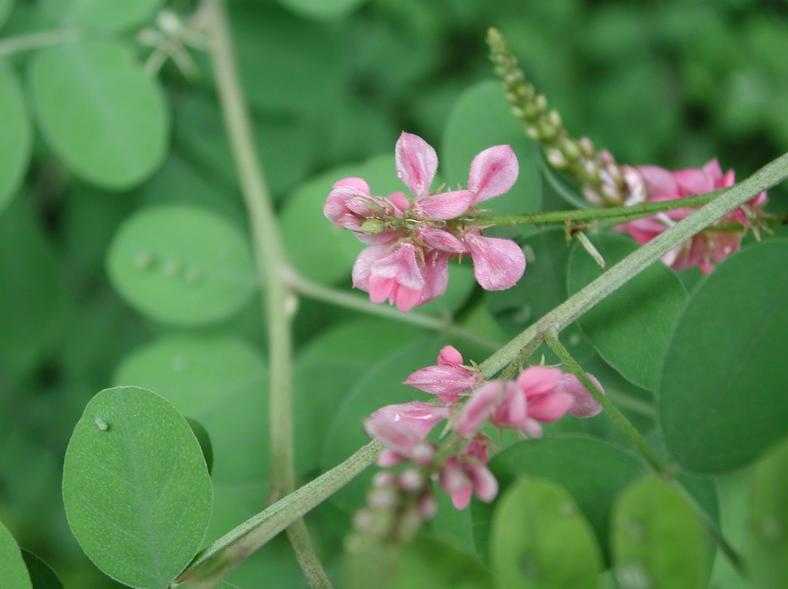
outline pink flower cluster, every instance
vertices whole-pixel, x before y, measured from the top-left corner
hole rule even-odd
[[[630,193],[626,204],[680,199],[732,186],[735,182],[735,174],[733,170],[723,173],[718,162],[715,158],[701,168],[692,168],[670,171],[660,167],[649,165],[635,167],[623,166],[622,172]],[[764,192],[757,195],[745,205],[737,209],[706,230],[696,235],[690,240],[666,254],[662,259],[666,265],[679,269],[697,266],[705,273],[713,271],[713,263],[721,261],[739,249],[742,239],[748,228],[756,228],[762,216],[761,209],[768,199]],[[627,232],[638,244],[644,244],[692,213],[693,209],[681,208],[664,212],[650,217],[638,219],[619,226],[618,229]],[[721,225],[726,224],[740,224],[741,230],[721,230]]]
[[[433,403],[419,401],[385,406],[372,414],[365,422],[366,431],[385,445],[378,462],[380,466],[393,466],[407,461],[434,474],[442,487],[451,497],[456,509],[467,507],[473,493],[482,501],[493,501],[498,491],[497,481],[487,467],[491,442],[480,430],[487,423],[497,428],[518,430],[532,437],[542,436],[542,424],[556,421],[568,412],[577,417],[592,417],[602,408],[575,377],[554,367],[531,366],[522,371],[515,381],[490,380],[485,381],[477,368],[464,365],[461,353],[450,345],[440,351],[436,365],[425,367],[411,374],[404,383],[435,396],[439,402]],[[436,465],[437,446],[426,438],[441,421],[447,421],[452,430],[467,441],[465,448]],[[601,387],[593,376],[589,375],[597,386]]]
[[[324,204],[324,215],[338,227],[352,231],[369,246],[360,253],[353,267],[353,286],[369,293],[371,300],[377,304],[387,300],[403,312],[442,295],[447,288],[449,259],[453,256],[471,255],[476,279],[485,290],[502,290],[512,287],[523,275],[526,263],[522,249],[512,240],[487,237],[471,222],[478,204],[508,191],[516,181],[519,171],[518,161],[510,146],[500,145],[488,148],[477,155],[471,163],[467,189],[435,193],[429,192],[439,164],[436,152],[426,141],[416,135],[403,132],[395,145],[397,174],[414,196],[413,202],[401,191],[385,197],[373,195],[367,183],[362,178],[347,178],[337,181]]]

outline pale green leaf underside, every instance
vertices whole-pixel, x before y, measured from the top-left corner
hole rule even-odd
[[[115,32],[128,29],[135,25],[139,25],[152,18],[156,10],[162,4],[162,0],[44,0],[44,8],[51,16],[64,25],[69,25],[107,32]]]

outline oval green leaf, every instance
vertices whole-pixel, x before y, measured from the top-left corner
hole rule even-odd
[[[611,537],[615,576],[621,589],[639,589],[646,586],[652,589],[703,589],[707,584],[710,561],[709,540],[703,527],[690,505],[678,490],[663,480],[653,477],[648,477],[629,486],[617,500],[614,509]]]
[[[647,470],[646,464],[635,455],[607,442],[582,435],[562,435],[554,437],[519,442],[499,453],[490,463],[490,469],[498,480],[502,493],[522,475],[541,476],[559,484],[568,491],[595,531],[599,543],[606,552],[610,514],[616,493]],[[495,505],[473,502],[472,509],[476,547],[482,553],[486,553],[489,542],[490,526]]]
[[[121,226],[110,248],[107,261],[109,274],[114,286],[129,303],[140,311],[159,321],[181,325],[195,325],[215,322],[227,318],[239,310],[250,298],[255,288],[255,272],[248,244],[240,230],[218,215],[191,206],[171,205],[142,210],[131,217]]]
[[[162,93],[154,80],[146,74],[126,47],[117,41],[95,40],[68,44],[40,51],[34,56],[29,70],[33,99],[41,129],[50,147],[77,176],[110,190],[123,190],[138,184],[147,177],[163,162],[167,149],[169,120]]]
[[[754,587],[758,589],[781,589],[788,586],[788,439],[768,454],[756,465],[751,487],[747,542],[745,547],[748,569]]]
[[[117,387],[101,391],[88,404],[82,417],[76,426],[65,455],[63,482],[63,497],[68,522],[82,549],[100,569],[115,580],[139,589],[160,589],[168,585],[193,558],[203,541],[212,512],[212,492],[210,479],[200,446],[186,421],[169,402],[149,390],[136,387]]]
[[[63,589],[63,585],[51,567],[36,555],[28,551],[23,549],[22,554],[29,573],[33,589]]]
[[[517,587],[524,589],[596,589],[599,585],[599,577],[603,568],[601,551],[590,526],[566,490],[553,482],[537,478],[522,478],[510,486],[498,502],[492,521],[490,543],[490,557],[498,585],[501,589]]]
[[[443,176],[451,188],[466,185],[471,161],[482,150],[500,144],[510,144],[516,153],[519,163],[519,178],[509,193],[483,203],[484,209],[490,209],[497,214],[516,214],[540,210],[542,201],[542,184],[538,161],[539,156],[536,144],[525,135],[521,123],[512,115],[501,84],[496,81],[487,81],[476,84],[464,92],[458,99],[450,112],[442,139],[440,152]]]
[[[2,28],[6,22],[14,6],[14,0],[0,0],[0,28]]]
[[[785,360],[785,351],[788,347],[788,307],[785,303],[785,294],[788,290],[788,240],[780,238],[754,245],[731,257],[699,283],[678,325],[665,359],[658,403],[658,410],[667,448],[680,464],[690,471],[706,474],[722,473],[745,465],[754,460],[763,450],[788,433],[788,405],[785,401],[785,393],[788,389],[788,364]]]
[[[678,319],[685,306],[688,297],[680,281],[673,271],[660,263],[654,263],[583,315],[577,322],[601,357],[634,384],[652,391],[656,391],[665,354]],[[567,272],[568,293],[572,295],[604,272],[583,248],[576,245],[570,255]],[[637,249],[637,245],[627,237],[615,234],[603,234],[590,238],[610,267]]]
[[[11,533],[1,521],[0,524],[0,570],[2,573],[3,589],[32,589],[32,584],[19,547]]]
[[[46,12],[63,25],[72,25],[77,27],[106,32],[117,32],[139,25],[152,18],[155,12],[162,5],[162,0],[124,0],[120,1],[96,0],[45,0],[43,5]]]
[[[0,63],[0,118],[3,122],[3,131],[0,135],[0,213],[15,195],[20,186],[29,162],[32,149],[32,132],[29,118],[26,111],[24,97],[14,74],[7,65]],[[0,13],[0,23],[3,17]]]

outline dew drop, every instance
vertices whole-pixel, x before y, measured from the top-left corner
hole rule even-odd
[[[177,259],[168,259],[165,263],[163,268],[165,273],[170,276],[174,276],[178,273],[180,269],[180,265]]]
[[[201,278],[202,274],[200,270],[196,268],[192,268],[187,271],[185,277],[185,281],[189,284],[197,284]]]
[[[141,270],[145,270],[150,269],[152,265],[154,260],[152,255],[148,252],[139,252],[134,256],[134,260],[133,262],[136,267]]]
[[[616,570],[616,577],[621,589],[651,589],[652,585],[651,581],[647,573],[639,563],[635,562],[622,565]]]
[[[564,502],[560,507],[560,514],[565,517],[572,517],[575,513],[575,506],[570,502]]]
[[[534,263],[536,260],[535,252],[532,246],[526,244],[523,248],[527,263]]]
[[[188,359],[184,356],[181,355],[173,357],[172,366],[174,370],[178,372],[182,372],[187,369],[188,365]]]
[[[94,417],[94,422],[98,430],[102,432],[107,432],[109,429],[109,424],[99,416]]]
[[[572,333],[568,339],[568,342],[571,346],[575,347],[579,345],[581,343],[581,339],[580,335],[576,333]]]

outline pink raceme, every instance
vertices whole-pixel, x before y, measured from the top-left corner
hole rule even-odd
[[[512,240],[486,237],[474,221],[478,214],[477,205],[509,191],[517,179],[519,168],[516,156],[509,145],[499,145],[483,150],[471,162],[467,189],[430,192],[437,171],[438,159],[435,150],[419,136],[403,132],[397,142],[395,150],[397,174],[412,194],[412,201],[399,191],[386,197],[373,195],[368,184],[362,178],[345,178],[336,183],[326,199],[323,214],[338,227],[352,232],[370,246],[360,253],[353,267],[353,286],[369,293],[371,301],[378,303],[387,301],[403,312],[443,295],[448,285],[448,264],[452,257],[471,256],[476,280],[485,290],[502,290],[512,287],[524,274],[526,261],[522,249]]]

